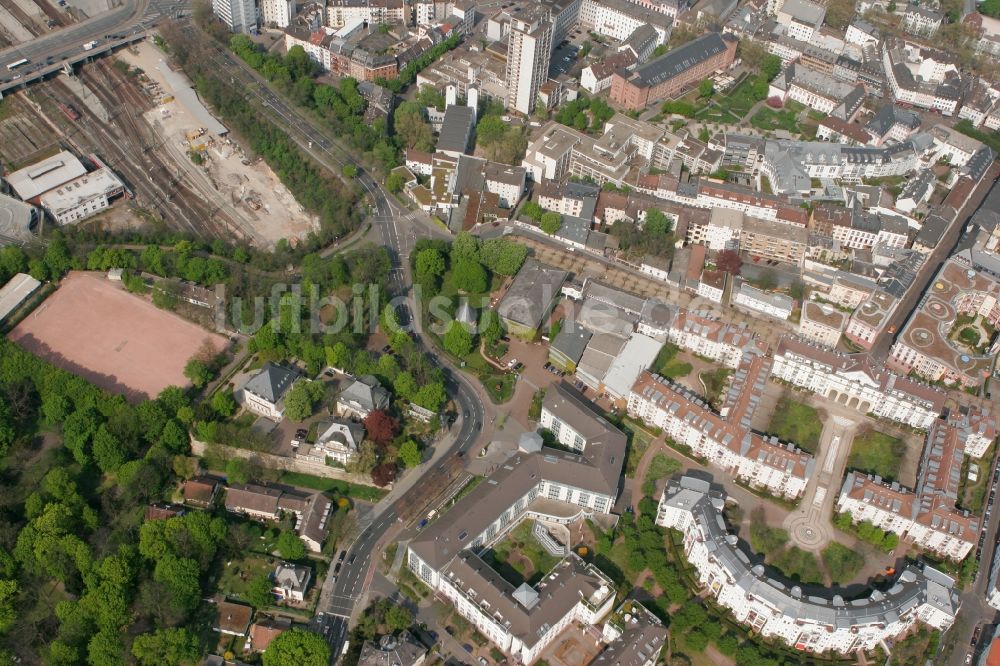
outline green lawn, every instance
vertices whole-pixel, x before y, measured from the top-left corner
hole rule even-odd
[[[781,571],[785,576],[803,583],[819,583],[823,582],[818,563],[814,555],[795,546],[791,546],[768,560],[770,564]]]
[[[525,520],[492,548],[490,557],[493,568],[515,587],[525,582],[533,586],[558,564],[560,559],[549,554],[541,545],[532,533],[535,521]]]
[[[332,492],[353,498],[371,502],[378,502],[389,492],[376,487],[352,483],[340,480],[289,471],[284,471],[279,478],[279,482],[289,485],[317,490],[321,492]]]
[[[815,453],[818,446],[823,424],[816,409],[784,395],[778,402],[768,427],[768,432],[778,436],[783,442],[792,442],[807,453]]]
[[[682,464],[676,459],[661,453],[656,453],[650,463],[642,487],[643,494],[650,497],[654,496],[656,488],[656,482],[666,477],[679,472],[682,468]]]
[[[757,508],[751,515],[751,522],[749,533],[751,547],[755,553],[767,555],[776,552],[788,542],[789,535],[786,529],[769,527],[766,523],[763,508]]]
[[[253,579],[262,575],[268,575],[274,571],[274,565],[269,563],[270,558],[263,555],[255,555],[251,554],[241,559],[234,559],[224,568],[218,584],[218,591],[225,596],[246,601],[246,594],[249,586]]]
[[[831,542],[822,552],[822,558],[833,583],[844,584],[854,578],[864,565],[864,556],[837,542]]]
[[[723,109],[741,118],[747,114],[756,102],[752,95],[752,88],[754,77],[746,77],[732,92],[721,99],[719,103]]]
[[[799,133],[800,131],[797,121],[797,113],[787,110],[776,110],[765,106],[758,111],[750,120],[752,126],[763,131],[773,131],[780,129],[793,133]]]
[[[905,443],[899,439],[873,429],[869,428],[858,433],[853,440],[851,452],[847,465],[850,468],[881,476],[885,479],[891,480],[896,479],[899,471],[901,460],[905,452]]]
[[[652,367],[654,372],[664,377],[671,379],[687,376],[693,369],[691,364],[677,359],[676,356],[680,349],[679,347],[671,343],[667,343],[662,347],[655,360]]]

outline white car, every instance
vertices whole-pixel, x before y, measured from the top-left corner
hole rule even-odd
[[[518,362],[517,358],[513,358],[508,362],[507,367],[510,368],[514,367]]]

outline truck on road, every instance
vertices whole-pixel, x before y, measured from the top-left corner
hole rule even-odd
[[[87,51],[91,50],[98,44],[97,40],[93,40],[89,42],[88,42],[83,45],[84,50]]]

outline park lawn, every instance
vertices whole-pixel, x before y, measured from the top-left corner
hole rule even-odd
[[[657,481],[674,474],[680,471],[683,466],[678,460],[661,453],[657,453],[650,462],[642,487],[642,491],[645,496],[653,497],[655,494]]]
[[[779,129],[798,134],[800,131],[797,121],[797,113],[787,110],[775,110],[768,107],[762,107],[750,120],[752,126],[763,131],[773,131]]]
[[[804,451],[814,454],[817,450],[823,425],[815,408],[792,399],[784,395],[779,401],[775,409],[768,427],[768,432],[777,436],[784,442],[792,442]]]
[[[792,545],[769,560],[770,564],[781,571],[785,576],[803,583],[822,583],[823,579],[816,557],[811,553]]]
[[[512,585],[518,586],[523,582],[534,585],[558,564],[560,558],[551,555],[545,550],[532,533],[534,521],[524,520],[492,548],[493,567]]]
[[[752,95],[753,77],[747,77],[729,94],[724,97],[720,100],[719,105],[725,110],[741,118],[747,114],[756,102]]]
[[[837,542],[831,542],[822,552],[822,558],[833,583],[838,584],[845,584],[855,577],[864,565],[865,561],[863,555]]]
[[[897,478],[906,447],[903,441],[890,435],[869,428],[855,436],[848,461],[847,467],[865,472],[878,475],[887,480],[893,480]]]

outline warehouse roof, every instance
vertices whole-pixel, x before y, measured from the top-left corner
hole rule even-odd
[[[80,160],[69,151],[62,151],[56,155],[30,166],[18,170],[7,175],[6,179],[15,192],[21,199],[26,201],[58,187],[74,179],[86,174],[86,169]]]

